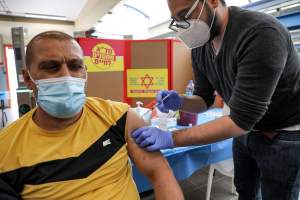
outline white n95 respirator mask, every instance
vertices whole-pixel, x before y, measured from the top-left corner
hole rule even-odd
[[[186,20],[190,23],[190,26],[186,29],[179,29],[177,36],[187,47],[191,49],[203,46],[204,45],[209,41],[210,37],[210,33],[212,26],[213,25],[216,13],[216,9],[214,9],[214,13],[212,21],[210,27],[202,20],[200,20],[203,11],[205,6],[206,0],[204,0],[204,2],[200,13],[197,19]]]

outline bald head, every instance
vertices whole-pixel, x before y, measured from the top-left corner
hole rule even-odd
[[[29,69],[32,63],[35,56],[35,46],[37,42],[41,40],[45,40],[50,39],[60,41],[65,41],[70,40],[68,41],[76,42],[74,38],[67,34],[59,31],[46,31],[48,32],[44,32],[37,35],[28,43],[26,51],[26,68]]]

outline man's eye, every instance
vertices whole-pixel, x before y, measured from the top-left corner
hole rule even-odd
[[[82,69],[83,67],[83,65],[77,64],[72,64],[70,68],[75,70],[78,69]]]
[[[61,63],[60,62],[52,61],[44,61],[46,62],[42,62],[39,66],[40,69],[50,71],[54,71],[59,69],[61,65]]]
[[[59,67],[59,65],[44,65],[43,64],[42,69],[52,71],[57,70]]]
[[[178,15],[178,19],[179,21],[183,21],[186,20],[186,16],[189,10],[186,10],[184,11],[179,14]]]
[[[184,16],[179,16],[178,20],[179,19],[180,20],[176,22],[181,22],[185,20],[185,16],[183,15]]]

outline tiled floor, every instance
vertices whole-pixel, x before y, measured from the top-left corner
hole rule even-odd
[[[196,171],[192,176],[185,180],[179,182],[184,193],[185,199],[188,200],[205,200],[206,196],[207,183],[208,173],[208,168],[203,168],[203,169]],[[232,194],[231,193],[231,182],[232,184],[231,178],[224,176],[217,172],[216,171],[213,181],[211,195],[211,200],[236,200],[238,199],[236,195]],[[145,193],[141,194],[142,200],[154,200],[153,192],[151,191],[150,191]]]

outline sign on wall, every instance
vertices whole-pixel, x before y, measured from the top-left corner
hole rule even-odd
[[[111,40],[101,40],[97,39],[99,40],[89,40],[85,41],[80,44],[82,46],[84,53],[84,62],[87,68],[88,73],[89,72],[105,72],[120,71],[124,71],[124,54],[123,56],[124,49],[124,45],[122,42]]]
[[[155,97],[158,91],[163,90],[167,90],[168,88],[168,71],[165,67],[165,69],[128,69],[127,72],[127,96],[130,97]]]

